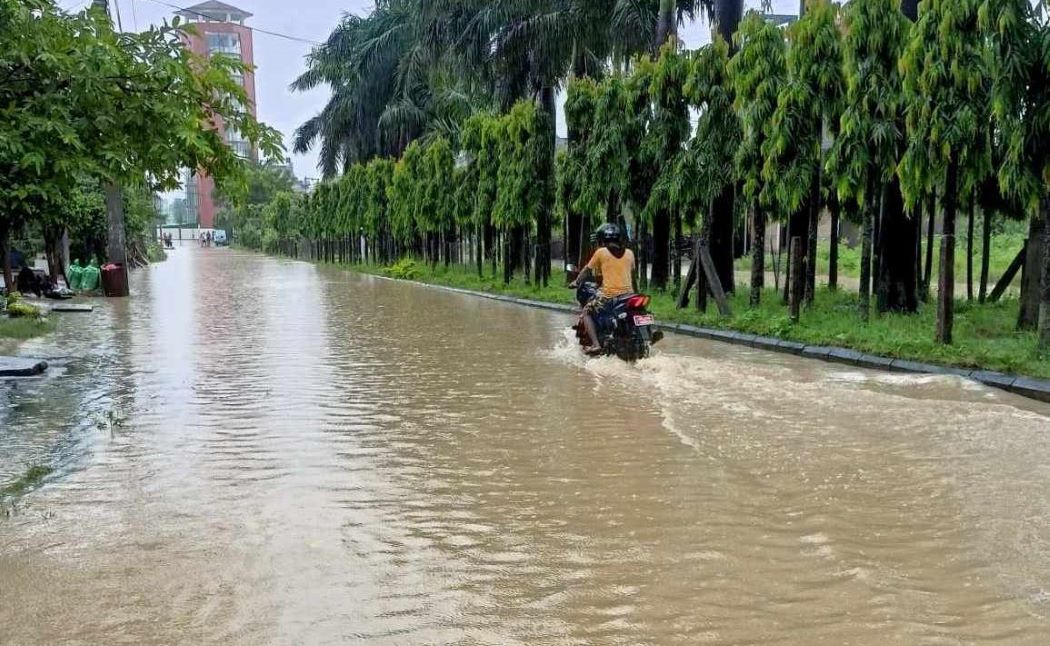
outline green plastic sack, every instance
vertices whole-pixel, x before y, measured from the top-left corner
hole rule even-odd
[[[83,268],[80,264],[79,259],[75,259],[68,269],[68,285],[71,290],[75,291],[79,291],[82,287]]]
[[[80,283],[82,291],[94,291],[98,289],[100,285],[100,279],[101,273],[96,260],[92,260],[89,265],[83,269]]]

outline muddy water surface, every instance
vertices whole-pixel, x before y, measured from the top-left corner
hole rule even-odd
[[[669,338],[656,357],[631,368],[612,360],[583,361],[567,340],[561,315],[226,250],[178,249],[167,262],[134,274],[134,299],[102,302],[93,316],[64,319],[56,336],[24,345],[21,353],[55,358],[52,373],[40,380],[0,384],[0,486],[35,463],[57,468],[42,487],[5,506],[0,518],[0,644],[1046,644],[1050,629],[1050,408],[956,379],[878,374],[686,339]]]

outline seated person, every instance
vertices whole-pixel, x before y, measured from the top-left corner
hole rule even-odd
[[[18,275],[17,280],[17,290],[24,295],[33,294],[38,297],[42,296],[45,290],[41,280],[31,268],[27,266],[23,266]]]
[[[584,269],[571,285],[575,287],[597,275],[601,275],[602,283],[595,298],[585,306],[583,320],[591,344],[584,351],[590,354],[601,352],[601,347],[595,318],[611,299],[634,292],[632,274],[635,264],[635,259],[632,251],[623,247],[620,227],[614,224],[606,224],[601,227],[598,234],[598,241],[602,246],[597,249]]]

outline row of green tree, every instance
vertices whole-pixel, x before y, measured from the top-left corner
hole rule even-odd
[[[381,158],[351,165],[339,178],[319,184],[310,194],[296,195],[290,191],[290,181],[275,168],[257,168],[251,183],[266,200],[247,200],[222,212],[222,221],[233,231],[240,245],[297,256],[302,251],[324,260],[388,262],[408,254],[446,265],[471,259],[481,273],[487,261],[496,273],[499,261],[506,281],[521,269],[541,283],[549,279],[551,267],[550,244],[553,210],[548,197],[553,123],[531,102],[518,102],[506,115],[474,114],[463,124],[455,145],[440,134],[410,144],[398,161]],[[307,249],[300,249],[305,238]]]
[[[86,254],[104,244],[108,260],[127,263],[127,230],[141,231],[138,222],[125,223],[124,193],[126,188],[136,201],[149,200],[154,191],[178,187],[185,168],[202,169],[235,185],[246,167],[210,125],[218,119],[239,130],[267,156],[281,155],[279,134],[257,122],[248,111],[246,94],[236,78],[245,70],[239,61],[223,56],[206,59],[193,56],[183,45],[182,26],[176,21],[138,34],[120,33],[113,28],[101,0],[75,15],[65,12],[51,0],[0,0],[0,256],[6,289],[13,289],[8,249],[11,238],[35,232],[43,236],[49,258],[57,258],[56,243],[65,231],[73,233]],[[97,217],[104,204],[106,226],[100,227]],[[52,275],[64,274],[63,267],[53,267]]]
[[[364,19],[350,15],[314,55],[296,87],[332,86],[332,102],[297,133],[299,150],[320,141],[326,182],[303,205],[305,235],[325,241],[335,233],[384,239],[436,260],[438,249],[466,241],[485,250],[474,258],[502,256],[506,278],[531,252],[540,281],[547,277],[551,227],[561,225],[568,257],[579,261],[587,255],[586,234],[597,221],[627,217],[637,231],[652,286],[660,290],[678,282],[682,233],[690,226],[708,247],[722,286],[733,290],[732,259],[746,247],[752,255],[751,301],[762,298],[767,222],[785,222],[790,237],[800,236],[806,298],[815,292],[817,222],[823,213],[855,221],[863,232],[859,316],[868,318],[873,285],[878,310],[915,311],[931,281],[932,258],[918,258],[924,228],[932,251],[934,220],[941,221],[937,339],[951,342],[954,295],[955,220],[960,209],[1031,221],[1031,238],[1026,249],[1022,325],[1039,325],[1044,344],[1050,342],[1050,237],[1045,225],[1050,216],[1050,33],[1043,15],[1027,0],[852,0],[844,5],[826,0],[807,0],[802,18],[784,30],[753,11],[742,20],[742,2],[496,1],[447,0],[435,3],[389,0]],[[554,123],[554,89],[567,81],[568,146],[558,164],[553,163],[553,130],[546,130],[527,166],[505,165],[498,148],[515,144],[499,132],[491,150],[477,142],[479,112],[497,123],[526,111],[522,99]],[[682,52],[674,36],[676,21],[705,8],[714,26],[713,43],[694,52]],[[367,203],[341,196],[363,194],[388,170],[391,183]],[[521,195],[489,178],[503,176],[535,190]],[[418,195],[407,209],[401,195]],[[516,210],[500,202],[520,199]],[[503,219],[508,211],[529,219]]]

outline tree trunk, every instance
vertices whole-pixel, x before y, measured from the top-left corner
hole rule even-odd
[[[568,210],[565,217],[565,254],[566,265],[575,265],[578,269],[581,264],[580,257],[582,253],[583,222],[584,216]]]
[[[982,238],[982,254],[979,295],[979,301],[982,305],[986,301],[989,278],[990,262],[991,230],[991,209],[983,209],[983,215]]]
[[[660,210],[654,215],[653,224],[652,276],[651,280],[653,288],[663,291],[667,289],[668,285],[669,260],[668,256],[670,243],[670,219],[666,211]]]
[[[1020,306],[1018,322],[1018,328],[1022,330],[1035,330],[1038,324],[1041,292],[1041,277],[1043,272],[1044,256],[1042,241],[1046,230],[1044,217],[1040,213],[1031,219],[1022,276]]]
[[[790,250],[791,260],[789,270],[791,287],[789,297],[789,315],[792,323],[798,323],[800,318],[800,307],[803,294],[803,286],[799,283],[804,283],[803,268],[803,259],[805,255],[803,238],[799,236],[791,237]]]
[[[816,173],[810,196],[808,231],[805,245],[806,249],[804,301],[807,305],[812,303],[815,297],[818,236],[818,228],[820,213],[820,174]]]
[[[66,270],[70,262],[70,243],[69,232],[66,227],[62,227],[58,243],[59,247],[58,252],[59,266],[61,274],[64,280],[68,279]]]
[[[543,178],[542,193],[543,197],[536,235],[535,276],[537,284],[544,287],[548,285],[551,268],[551,225],[553,218],[551,211],[555,203],[555,178],[556,119],[557,113],[555,90],[554,86],[544,86],[539,94],[542,112],[545,116],[545,124],[543,129],[545,149],[540,174]]]
[[[873,225],[875,205],[869,202],[864,208],[862,230],[862,249],[860,263],[860,281],[858,291],[858,303],[860,319],[865,322],[869,321],[870,311],[870,294],[872,261]]]
[[[936,341],[946,345],[952,343],[954,307],[954,279],[955,241],[955,229],[958,195],[958,163],[953,154],[948,165],[944,199],[944,220],[942,232],[939,276]]]
[[[103,185],[107,210],[108,231],[107,244],[107,255],[110,262],[121,265],[126,278],[121,282],[124,286],[123,293],[113,295],[118,296],[128,296],[127,264],[123,199],[121,188],[113,182],[108,182]]]
[[[756,204],[753,209],[752,256],[750,302],[752,309],[759,306],[764,285],[764,275],[765,271],[764,262],[765,255],[764,250],[766,230],[765,215],[760,206]]]
[[[59,273],[59,264],[56,257],[57,245],[57,233],[49,227],[43,227],[43,237],[45,257],[48,267],[49,277],[49,281],[53,288],[57,285],[57,281]]]
[[[10,261],[10,249],[9,245],[10,231],[9,225],[2,219],[0,219],[0,266],[2,270],[4,285],[7,293],[15,292],[15,284]]]
[[[447,269],[452,264],[455,252],[455,229],[454,225],[450,225],[446,231],[445,236],[444,261],[444,265]]]
[[[883,218],[886,199],[886,187],[884,184],[878,194],[878,203],[873,215],[873,235],[872,242],[873,246],[872,265],[872,287],[873,291],[877,290],[877,281],[880,274],[881,266],[880,243]]]
[[[974,192],[970,197],[967,231],[967,263],[966,267],[967,277],[967,301],[971,303],[974,299],[974,268],[973,264],[974,256],[975,227],[976,207],[976,195]]]
[[[927,225],[926,259],[923,274],[923,288],[925,296],[924,300],[929,300],[929,293],[932,280],[932,273],[935,233],[936,207],[936,195],[932,191],[928,198],[926,206],[926,211],[928,220]]]
[[[728,292],[733,292],[735,287],[734,264],[734,228],[735,194],[734,186],[730,184],[725,187],[721,193],[714,201],[709,213],[710,225],[710,237],[709,246],[711,255],[724,290]]]
[[[839,204],[837,200],[833,200],[830,205],[831,213],[831,222],[829,258],[828,285],[830,290],[835,291],[838,287],[838,265],[839,243]]]
[[[517,249],[513,248],[513,241],[517,241],[517,236],[507,233],[504,237],[503,277],[504,284],[509,284],[512,280],[514,268],[514,261],[518,256]]]
[[[647,248],[648,233],[646,224],[643,222],[639,224],[637,243],[637,255],[640,283],[640,287],[643,291],[647,291],[649,286],[649,275],[648,271],[649,263],[649,255]]]
[[[917,311],[918,301],[916,278],[916,225],[907,217],[898,179],[894,178],[885,188],[882,194],[882,224],[877,241],[878,246],[877,255],[881,261],[877,263],[876,284],[876,305],[879,312],[895,311],[911,313]]]
[[[731,55],[735,50],[733,37],[743,16],[743,0],[717,0],[714,4],[714,29],[731,48]]]
[[[668,42],[671,38],[676,37],[676,29],[677,25],[676,14],[676,4],[675,0],[660,0],[656,37],[654,44],[654,52],[658,52],[661,46]]]
[[[1043,221],[1043,227],[1041,243],[1042,257],[1040,299],[1038,328],[1039,332],[1039,348],[1044,351],[1050,348],[1050,261],[1050,210],[1050,193],[1045,193],[1041,201],[1039,218]]]
[[[490,264],[492,276],[496,277],[497,257],[497,233],[494,226],[489,222],[483,223],[484,247],[484,252]]]
[[[683,256],[682,249],[683,238],[682,225],[682,219],[678,210],[676,208],[673,218],[674,238],[672,250],[672,268],[673,274],[672,278],[675,292],[677,293],[681,287],[682,271],[682,260]]]
[[[914,209],[914,229],[913,233],[914,241],[914,250],[913,255],[914,263],[912,273],[917,292],[916,297],[917,301],[924,299],[921,281],[922,281],[922,237],[923,211],[921,201],[918,201]]]
[[[901,0],[900,7],[903,14],[913,22],[917,21],[918,15],[918,8],[919,0]]]
[[[788,228],[788,246],[785,287],[783,295],[784,304],[790,303],[790,290],[795,289],[791,282],[792,278],[790,269],[794,261],[793,255],[796,249],[790,245],[790,240],[795,237],[799,237],[804,240],[808,240],[809,221],[810,221],[808,198],[807,203],[803,204],[800,209],[790,216]],[[803,252],[802,264],[804,278],[807,274],[805,252],[806,246],[797,248]]]

